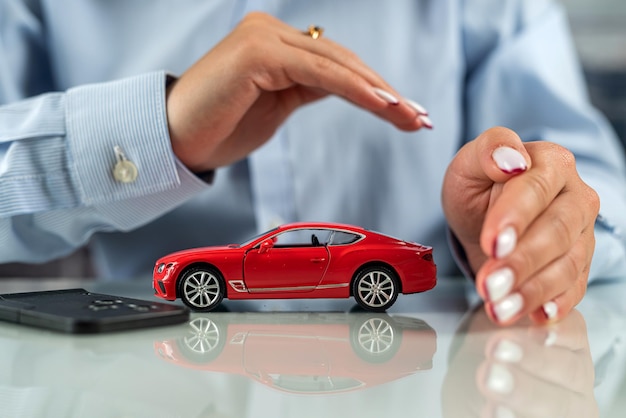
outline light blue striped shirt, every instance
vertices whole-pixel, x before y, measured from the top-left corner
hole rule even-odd
[[[99,275],[119,279],[149,274],[157,257],[178,249],[239,241],[278,222],[306,220],[347,222],[433,246],[441,275],[451,274],[456,267],[446,241],[446,225],[440,203],[440,191],[445,168],[460,146],[494,124],[516,129],[524,140],[543,139],[560,143],[575,153],[580,174],[601,196],[602,221],[596,225],[597,246],[591,277],[621,276],[626,270],[625,239],[618,231],[626,229],[626,186],[623,153],[605,119],[590,106],[561,9],[549,1],[497,0],[394,0],[393,4],[376,0],[346,1],[139,0],[127,1],[69,0],[2,0],[0,8],[0,261],[40,262],[62,256],[83,245],[90,244]],[[350,48],[402,93],[428,107],[436,128],[407,134],[337,98],[328,98],[296,111],[270,142],[242,162],[218,170],[211,186],[190,173],[173,155],[168,136],[164,95],[167,71],[179,75],[231,30],[238,20],[250,10],[264,10],[300,29],[316,23],[325,27],[325,35]],[[138,167],[138,178],[132,183],[116,182],[111,172],[116,162],[115,145]]]

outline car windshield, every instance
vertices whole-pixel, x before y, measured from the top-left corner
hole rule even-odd
[[[245,246],[251,243],[261,237],[269,233],[277,230],[279,228],[277,227],[272,229],[256,235],[249,239],[241,243],[240,246]]]

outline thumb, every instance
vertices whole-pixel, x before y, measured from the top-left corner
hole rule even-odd
[[[467,179],[487,183],[504,183],[513,176],[521,173],[529,169],[531,165],[531,159],[518,135],[512,130],[501,127],[495,127],[485,131],[474,140],[460,150],[455,162],[460,165],[459,169],[464,172]]]
[[[496,127],[488,130],[463,146],[451,162],[446,173],[442,189],[442,205],[449,227],[462,244],[474,269],[482,263],[481,259],[487,254],[480,243],[484,221],[490,206],[499,193],[500,187],[493,188],[495,183],[502,184],[516,175],[529,169],[531,164],[531,159],[518,135],[506,128]]]

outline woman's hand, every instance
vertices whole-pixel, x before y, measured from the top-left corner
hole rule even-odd
[[[331,94],[338,95],[360,107],[374,113],[403,130],[416,130],[424,126],[430,127],[430,123],[423,110],[416,104],[402,99],[384,80],[349,51],[324,37],[316,39],[268,15],[261,13],[251,13],[224,39],[168,87],[167,108],[168,121],[173,151],[182,162],[193,171],[204,171],[226,165],[243,158],[270,138],[281,123],[298,107]]]
[[[599,208],[599,199],[595,191],[585,184],[578,175],[573,155],[561,146],[546,142],[523,143],[515,133],[505,128],[494,128],[487,131],[461,149],[450,165],[445,177],[442,195],[443,207],[451,229],[463,247],[476,277],[477,290],[484,300],[488,315],[497,323],[509,324],[526,315],[539,324],[562,318],[581,300],[586,290],[589,269],[595,244],[594,225]]]

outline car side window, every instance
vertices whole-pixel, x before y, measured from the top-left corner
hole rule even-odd
[[[335,231],[331,238],[330,245],[345,245],[353,243],[357,241],[360,237],[359,235],[342,231]]]
[[[332,231],[333,230],[318,229],[316,230],[312,230],[312,235],[313,233],[320,244],[321,245],[326,245],[328,244],[331,237]]]
[[[315,246],[322,246],[327,244],[330,237],[331,231],[320,229],[299,229],[295,230],[287,231],[277,235],[274,245],[276,247],[292,247]]]

